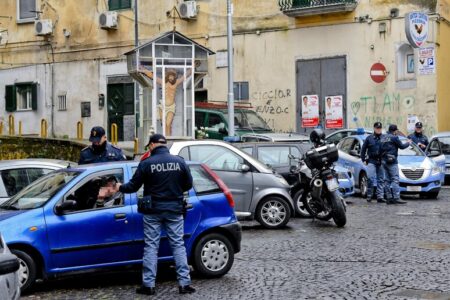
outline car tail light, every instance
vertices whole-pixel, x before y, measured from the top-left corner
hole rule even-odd
[[[223,192],[229,204],[233,209],[235,205],[235,203],[231,192],[229,189],[219,176],[212,170],[206,165],[202,164],[202,166],[206,171],[215,181]]]

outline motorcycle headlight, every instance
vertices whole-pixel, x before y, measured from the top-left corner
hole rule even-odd
[[[432,172],[431,170],[432,175],[439,175],[440,173],[440,168],[438,166],[434,166],[432,169]]]
[[[349,179],[346,173],[340,172],[338,174],[338,179],[347,180]]]

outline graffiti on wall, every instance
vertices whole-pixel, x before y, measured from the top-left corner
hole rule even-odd
[[[288,115],[293,112],[291,106],[293,101],[293,97],[291,89],[283,89],[275,88],[275,89],[259,91],[252,93],[251,97],[251,101],[255,106],[255,110],[266,122],[270,127],[276,131],[289,131],[289,127],[292,125],[285,122]]]
[[[409,113],[417,116],[420,121],[424,123],[425,132],[429,135],[436,133],[436,119],[433,113],[435,110],[434,101],[425,101],[418,99],[413,95],[409,94],[402,94],[399,92],[393,92],[380,95],[363,95],[356,100],[350,103],[352,118],[354,126],[368,128],[372,128],[373,124],[378,121],[383,123],[386,127],[389,124],[397,124],[406,134],[406,124]]]

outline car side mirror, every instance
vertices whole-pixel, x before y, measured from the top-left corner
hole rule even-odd
[[[350,150],[349,154],[352,156],[358,157],[361,155],[355,150]]]
[[[435,150],[431,150],[428,154],[429,157],[436,157],[441,155],[440,151]]]
[[[241,172],[245,173],[250,171],[250,167],[246,164],[242,164],[240,169],[241,171]]]
[[[66,200],[56,205],[55,208],[56,213],[59,215],[64,213],[64,211],[76,209],[77,203],[75,200],[66,199]],[[69,195],[68,199],[70,197]]]
[[[16,272],[19,269],[20,265],[18,260],[16,256],[12,254],[6,253],[8,254],[2,254],[0,257],[0,276]]]

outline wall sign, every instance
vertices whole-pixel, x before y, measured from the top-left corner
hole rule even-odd
[[[302,95],[302,127],[305,128],[310,128],[317,127],[319,124],[319,99],[318,95]]]
[[[326,113],[325,128],[328,129],[334,129],[343,128],[343,96],[339,95],[340,96],[329,96],[325,97],[325,115]]]
[[[418,65],[418,71],[419,75],[430,75],[435,74],[435,67],[436,63],[435,58],[435,52],[434,47],[426,47],[428,48],[423,48],[419,50]]]
[[[387,76],[387,72],[386,68],[383,64],[379,63],[374,63],[376,64],[373,64],[370,71],[370,75],[372,80],[377,83],[381,83],[385,80]]]
[[[423,47],[423,46],[427,40],[428,35],[429,19],[427,14],[420,12],[412,12],[405,15],[405,24],[406,36],[408,40],[412,47],[417,48]]]

